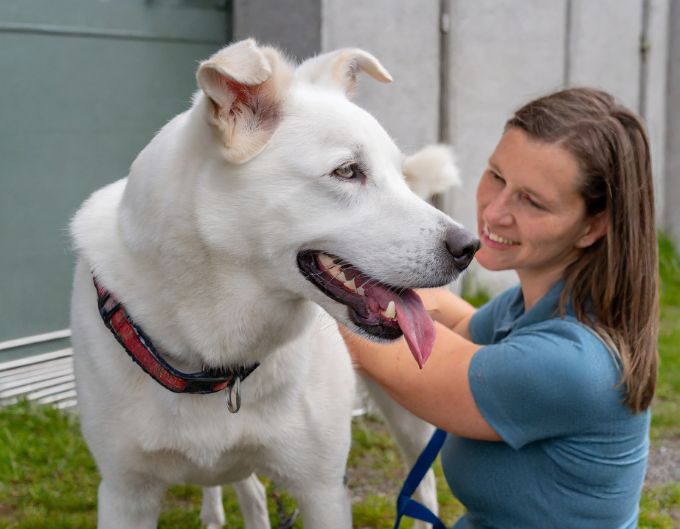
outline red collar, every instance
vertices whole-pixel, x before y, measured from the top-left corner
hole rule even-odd
[[[228,408],[235,413],[240,405],[239,385],[260,363],[233,369],[215,369],[192,373],[184,373],[171,366],[159,355],[152,341],[132,319],[115,296],[108,291],[93,277],[98,296],[98,305],[100,314],[106,326],[129,355],[139,366],[157,382],[170,391],[180,393],[208,394],[227,389]]]

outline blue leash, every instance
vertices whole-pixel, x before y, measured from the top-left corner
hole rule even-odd
[[[411,498],[414,492],[435,460],[443,444],[446,437],[446,432],[437,428],[423,451],[422,451],[413,467],[406,478],[397,498],[397,515],[393,529],[399,529],[402,517],[407,516],[419,520],[431,523],[435,529],[447,529],[447,526],[429,509],[420,503]]]

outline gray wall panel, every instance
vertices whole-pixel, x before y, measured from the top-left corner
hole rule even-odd
[[[642,0],[571,0],[572,6],[570,61],[571,66],[568,76],[570,84],[575,85],[583,84],[604,89],[621,99],[622,102],[634,110],[638,110],[640,63],[640,37],[642,30]]]
[[[521,2],[514,0],[452,0],[451,67],[451,122],[452,140],[458,154],[464,183],[463,189],[449,194],[445,203],[445,210],[472,230],[476,230],[475,197],[476,186],[490,156],[502,133],[503,125],[514,109],[534,97],[561,87],[563,80],[566,5],[564,0],[530,0]],[[497,290],[516,280],[513,273],[489,274],[476,268],[473,273],[492,290]]]
[[[668,74],[667,96],[668,106],[667,134],[665,174],[666,176],[664,198],[665,205],[664,218],[664,225],[680,249],[680,1],[675,0],[671,2],[670,13],[670,18]]]
[[[285,51],[293,58],[299,60],[317,54],[321,49],[321,12],[322,4],[321,0],[234,0],[233,22],[234,40],[239,40],[249,37],[254,37],[262,43],[274,45]]]
[[[669,58],[668,49],[670,22],[669,18],[670,10],[670,0],[649,0],[650,9],[647,33],[647,63],[644,69],[644,101],[641,101],[641,112],[645,119],[649,137],[655,186],[655,195],[657,224],[662,228],[665,208],[664,198],[666,191],[666,164],[665,155],[666,145],[668,109],[672,104],[666,98],[668,82],[668,77]],[[680,197],[676,197],[676,203]]]
[[[209,55],[227,39],[226,12],[211,8],[200,9],[208,2],[154,2],[152,6],[141,0],[126,0],[113,4],[68,0],[57,9],[48,1],[29,0],[0,4],[0,71],[4,72],[0,89],[0,185],[0,270],[4,279],[0,282],[0,342],[68,327],[72,258],[67,225],[76,208],[94,189],[125,176],[134,157],[168,119],[188,107],[196,86],[194,74],[198,60]],[[145,16],[121,16],[122,11]],[[76,26],[86,30],[80,33],[70,30]],[[71,8],[71,18],[60,10]],[[105,17],[109,5],[111,18]],[[28,26],[10,26],[19,22]]]
[[[356,102],[372,112],[405,152],[413,152],[428,143],[436,142],[438,133],[439,63],[439,5],[436,1],[416,2],[409,0],[375,0],[369,3],[358,0],[324,0],[322,34],[323,52],[344,47],[361,47],[375,55],[393,76],[395,82],[390,85],[382,85],[365,76],[360,80]]]

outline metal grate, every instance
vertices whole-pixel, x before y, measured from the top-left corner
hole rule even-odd
[[[34,401],[43,404],[49,404],[61,409],[73,408],[76,404],[76,394],[71,347],[57,351],[36,355],[7,362],[0,364],[0,405],[9,405],[23,399]]]

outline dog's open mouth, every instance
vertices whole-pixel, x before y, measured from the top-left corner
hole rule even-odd
[[[390,340],[398,338],[403,334],[414,357],[421,368],[431,353],[435,334],[434,325],[419,296],[412,290],[387,285],[365,274],[354,266],[339,257],[319,251],[308,250],[299,253],[297,257],[298,265],[303,275],[326,295],[332,299],[347,306],[352,322],[369,334],[378,338]]]

